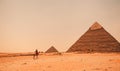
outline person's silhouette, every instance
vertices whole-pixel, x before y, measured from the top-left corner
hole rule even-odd
[[[32,58],[37,59],[38,59],[38,57],[39,53],[37,49],[36,49],[34,53],[34,57]]]

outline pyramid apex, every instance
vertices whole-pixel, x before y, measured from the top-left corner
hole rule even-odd
[[[103,27],[97,22],[95,22],[90,28],[91,30],[95,30],[100,29]]]
[[[52,48],[56,48],[53,46],[49,47]]]

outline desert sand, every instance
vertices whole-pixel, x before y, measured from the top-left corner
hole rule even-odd
[[[33,59],[33,56],[25,56],[9,57],[1,57],[0,60],[0,71],[120,71],[120,54],[112,53],[108,53],[110,54],[106,53],[102,54],[103,53],[86,54],[79,54],[69,53],[65,53],[61,55],[39,55],[39,59]]]

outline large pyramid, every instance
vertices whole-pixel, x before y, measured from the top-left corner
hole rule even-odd
[[[56,47],[52,46],[44,53],[49,53],[58,52],[57,49],[54,48]]]
[[[81,38],[77,40],[67,51],[68,52],[120,52],[120,43],[112,36],[98,23],[96,21],[88,30],[85,34],[80,37]]]

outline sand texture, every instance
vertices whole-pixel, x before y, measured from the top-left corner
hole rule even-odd
[[[39,56],[39,59],[34,60],[32,56],[26,56],[10,57],[1,57],[0,60],[0,71],[120,71],[120,54],[97,54],[99,53],[91,54],[76,54],[68,53],[70,54],[56,55],[43,55]]]

